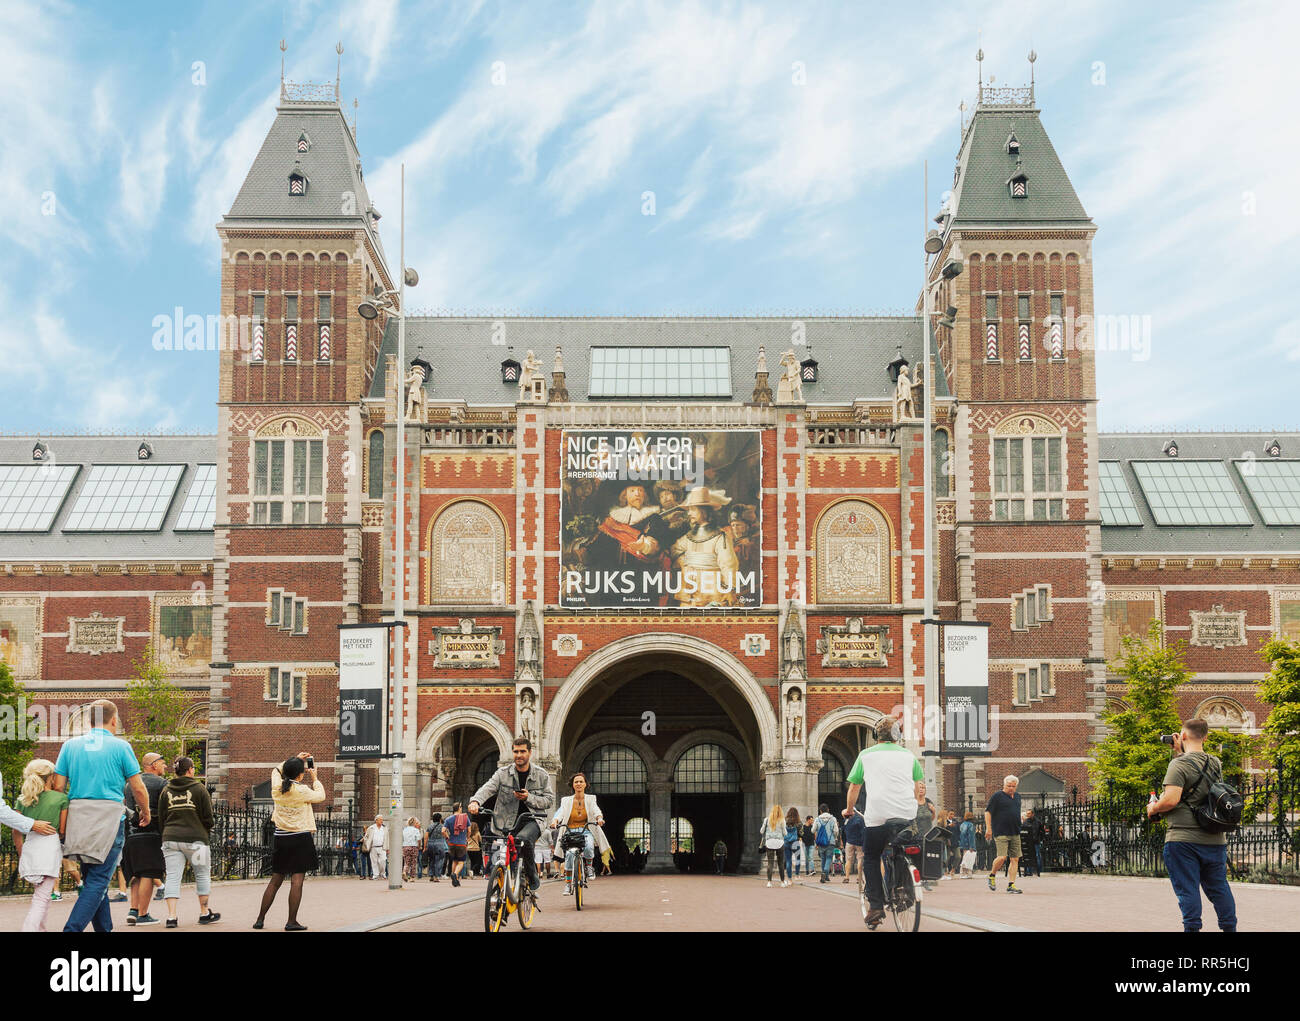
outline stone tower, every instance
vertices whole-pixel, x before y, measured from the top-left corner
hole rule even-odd
[[[323,781],[340,807],[353,793],[353,774],[336,763],[338,624],[361,619],[363,462],[362,398],[369,390],[382,330],[357,314],[357,304],[378,285],[391,285],[355,138],[338,104],[337,82],[324,86],[283,86],[274,121],[229,212],[217,227],[221,243],[221,313],[240,322],[240,344],[220,355],[218,478],[215,534],[210,776],[216,779],[221,797],[234,799],[268,781],[269,766],[305,749],[316,756]]]
[[[1101,661],[1100,528],[1096,478],[1097,428],[1094,356],[1086,329],[1093,314],[1091,243],[1095,231],[1041,122],[1032,87],[995,90],[981,83],[978,101],[964,128],[951,195],[938,219],[943,248],[932,264],[933,280],[950,257],[964,261],[964,272],[938,289],[939,315],[955,308],[950,325],[936,324],[937,350],[959,408],[950,447],[957,505],[945,562],[955,563],[955,578],[940,586],[940,601],[954,600],[959,618],[990,621],[990,704],[1002,707],[995,750],[989,758],[946,762],[945,778],[964,806],[1000,787],[1002,775],[1042,768],[1046,783],[1086,786],[1085,760],[1104,698],[1104,667]]]

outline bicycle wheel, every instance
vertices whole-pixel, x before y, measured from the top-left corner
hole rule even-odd
[[[577,869],[574,880],[573,894],[576,910],[581,911],[583,906],[584,891],[585,885],[585,873],[583,870],[582,859],[578,858],[577,865]]]
[[[894,867],[898,874],[897,880],[891,892],[890,906],[896,930],[900,932],[919,932],[921,906],[910,865],[899,863]]]
[[[506,906],[505,883],[505,870],[498,865],[493,871],[489,879],[485,895],[485,932],[499,932],[507,916]]]
[[[527,883],[522,862],[518,866],[518,872],[516,876],[516,889],[518,893],[518,900],[516,909],[519,923],[522,929],[528,929],[533,921],[534,913],[534,903],[532,897],[526,893]]]

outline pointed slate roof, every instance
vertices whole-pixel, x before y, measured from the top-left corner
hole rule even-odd
[[[383,251],[376,226],[368,214],[371,202],[363,177],[360,154],[341,108],[335,103],[283,101],[277,109],[276,116],[242,186],[222,223],[222,227],[301,227],[306,220],[315,225],[365,228],[383,259]],[[297,163],[309,182],[305,193],[297,196],[290,195],[288,178]],[[311,142],[306,152],[298,152],[298,140],[304,133]]]
[[[964,135],[953,194],[953,227],[1068,226],[1093,227],[1039,118],[1039,110],[1031,105],[990,107],[978,106]],[[1016,172],[1018,158],[1029,181],[1026,198],[1012,198],[1007,182]],[[1019,144],[1019,154],[1008,152],[1007,141],[1013,133]]]

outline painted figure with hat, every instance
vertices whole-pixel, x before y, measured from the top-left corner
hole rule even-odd
[[[705,486],[697,486],[690,491],[683,505],[687,513],[690,530],[675,541],[669,551],[680,571],[680,588],[675,597],[678,604],[685,606],[733,605],[737,603],[737,586],[738,564],[730,534],[718,525],[716,520],[722,509],[732,501],[722,490],[711,490]]]

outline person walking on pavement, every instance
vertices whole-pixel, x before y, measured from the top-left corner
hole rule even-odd
[[[787,885],[791,885],[795,874],[794,870],[796,856],[796,852],[801,849],[799,818],[797,807],[791,806],[785,815],[785,828],[782,851],[784,862]]]
[[[127,924],[144,926],[158,924],[160,920],[150,914],[150,903],[154,899],[155,881],[162,882],[166,872],[161,833],[157,819],[159,797],[166,785],[167,763],[157,752],[148,752],[141,759],[141,777],[149,797],[151,818],[147,826],[136,821],[134,812],[127,810],[127,830],[121,861],[121,868],[129,886],[131,906],[126,920]],[[124,791],[124,801],[129,807],[131,794],[129,784]]]
[[[993,863],[987,880],[990,891],[997,892],[996,874],[1005,861],[1008,865],[1008,893],[1019,894],[1023,892],[1016,885],[1019,860],[1022,854],[1020,830],[1021,815],[1020,798],[1017,792],[1018,777],[1008,774],[1004,779],[1002,789],[991,796],[985,808],[985,838],[994,840],[997,855]]]
[[[82,862],[82,889],[64,927],[64,932],[83,932],[88,923],[98,932],[111,932],[113,927],[107,889],[119,862],[125,841],[124,784],[128,784],[136,805],[138,824],[147,827],[151,819],[150,800],[131,744],[116,736],[120,725],[117,706],[109,699],[99,699],[87,706],[89,729],[84,734],[68,739],[61,748],[55,768],[55,789],[68,793],[69,801],[64,856]]]
[[[810,878],[815,874],[815,860],[814,843],[815,839],[814,824],[814,818],[811,814],[805,817],[801,835],[801,841],[803,853],[803,864],[804,874]]]
[[[714,863],[715,875],[723,875],[725,872],[726,860],[728,853],[726,843],[720,837],[713,846],[712,855]]]
[[[221,916],[210,909],[212,859],[210,837],[214,821],[211,798],[204,784],[196,778],[194,760],[183,755],[175,763],[174,775],[160,794],[158,801],[158,821],[162,841],[161,846],[166,866],[165,893],[168,915],[166,928],[178,928],[178,904],[183,873],[187,862],[193,870],[200,911],[198,922],[203,926],[218,921]]]
[[[483,869],[481,832],[477,822],[471,822],[467,832],[466,855],[470,870],[471,878],[481,877]]]
[[[976,840],[976,830],[973,812],[967,811],[958,830],[958,848],[960,856],[960,877],[966,879],[972,878],[977,859]]]
[[[369,848],[368,852],[371,864],[372,878],[376,880],[387,878],[388,853],[387,848],[388,830],[384,823],[382,816],[377,815],[373,823],[367,828],[364,839]]]
[[[401,833],[402,845],[402,878],[404,882],[413,881],[416,877],[418,870],[418,860],[422,831],[416,818],[409,817]]]
[[[1165,774],[1162,795],[1147,806],[1148,818],[1166,814],[1168,823],[1163,852],[1170,880],[1180,907],[1185,932],[1196,932],[1202,929],[1202,888],[1214,907],[1219,927],[1224,932],[1237,932],[1236,904],[1226,876],[1227,832],[1215,832],[1202,828],[1195,812],[1209,798],[1211,785],[1222,780],[1222,761],[1205,752],[1203,744],[1208,733],[1208,723],[1203,719],[1195,718],[1186,722],[1173,740],[1174,756]]]
[[[273,838],[272,875],[262,897],[258,916],[252,927],[258,930],[263,929],[266,916],[286,876],[291,877],[286,931],[306,931],[307,927],[298,923],[297,916],[301,901],[306,873],[319,867],[319,861],[315,845],[316,827],[312,805],[325,801],[326,793],[316,774],[313,755],[302,752],[271,772],[271,790],[274,807],[271,819],[274,825]]]
[[[20,820],[11,821],[13,810],[4,805],[0,820],[14,827],[15,848],[19,856],[18,874],[33,887],[32,901],[21,932],[46,932],[45,921],[51,899],[60,875],[62,860],[62,836],[66,829],[68,796],[54,789],[55,765],[44,759],[34,759],[24,768],[20,793],[17,800],[18,811],[26,823],[27,831],[25,836]],[[41,825],[40,831],[33,828],[38,821]]]
[[[426,832],[430,863],[429,868],[429,876],[430,882],[436,883],[440,881],[444,872],[449,850],[447,838],[447,833],[441,813],[434,813]]]
[[[767,867],[767,887],[771,889],[773,868],[776,866],[782,888],[790,887],[790,883],[786,876],[784,855],[785,837],[785,824],[783,815],[779,804],[773,804],[768,816],[760,828],[760,836],[765,852]]]
[[[835,818],[830,813],[826,804],[821,804],[815,826],[814,843],[817,849],[821,874],[819,882],[829,883],[834,851],[838,840],[839,828]]]
[[[463,811],[461,802],[454,802],[452,813],[443,820],[443,828],[451,864],[451,880],[453,887],[459,887],[465,868],[468,852],[468,845],[471,822],[469,815]]]
[[[862,865],[864,858],[864,848],[866,833],[866,825],[862,816],[855,812],[844,821],[843,832],[845,851],[844,877],[842,883],[848,884],[850,875],[856,875],[859,888],[863,885]]]

